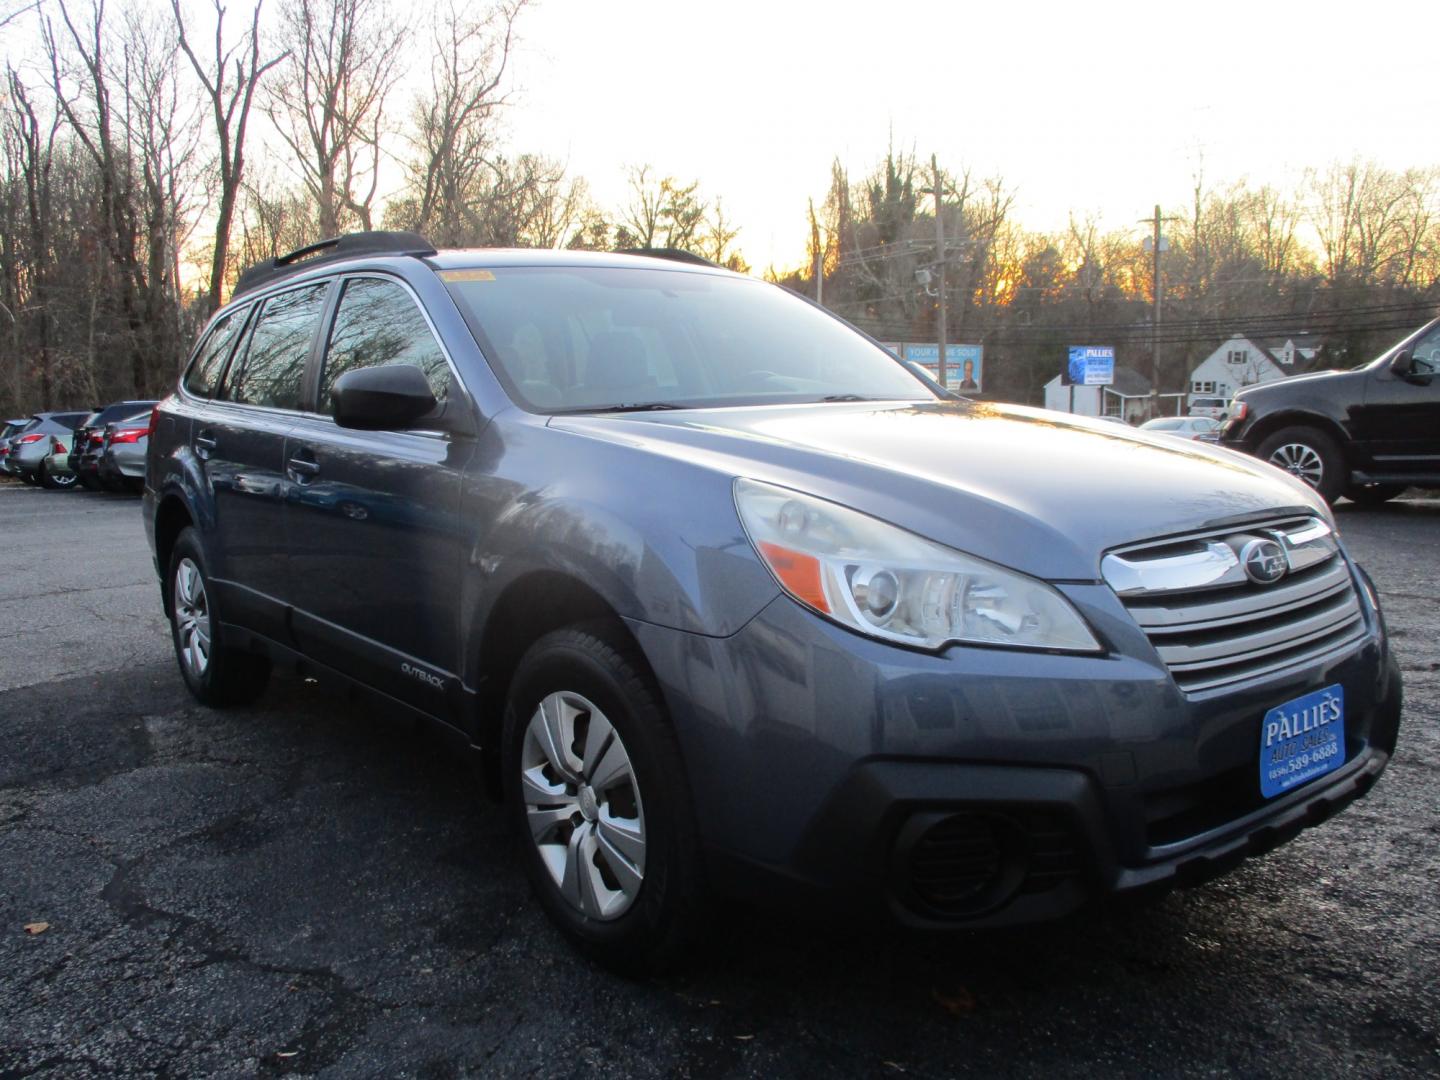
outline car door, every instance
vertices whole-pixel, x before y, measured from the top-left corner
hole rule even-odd
[[[1408,475],[1440,475],[1440,323],[1408,347],[1412,366],[1409,376],[1395,374],[1385,363],[1371,370],[1365,384],[1364,424],[1356,425],[1363,436],[1373,472],[1377,475],[1402,477]]]
[[[286,457],[289,485],[288,545],[295,585],[293,629],[302,650],[317,660],[436,715],[445,715],[459,695],[459,586],[465,552],[458,519],[462,470],[475,442],[424,423],[417,430],[367,431],[340,428],[330,416],[329,390],[343,372],[390,363],[420,366],[445,409],[470,409],[442,346],[410,289],[395,277],[371,274],[344,279],[315,387],[318,411],[301,417],[288,434]]]
[[[285,436],[298,420],[305,369],[316,343],[330,283],[305,283],[264,298],[212,399],[198,409],[191,426],[191,444],[201,466],[214,511],[213,535],[206,541],[212,578],[230,617],[275,640],[288,641],[286,607],[291,598],[285,531]]]

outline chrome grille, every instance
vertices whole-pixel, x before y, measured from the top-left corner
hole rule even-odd
[[[1101,572],[1149,638],[1181,689],[1190,694],[1303,665],[1350,645],[1364,636],[1364,620],[1349,570],[1329,525],[1307,516],[1131,546],[1106,554]],[[1257,540],[1274,541],[1284,552],[1287,573],[1275,584],[1259,584],[1248,575],[1241,555]]]

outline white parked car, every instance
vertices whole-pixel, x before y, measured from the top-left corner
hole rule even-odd
[[[1188,439],[1202,439],[1212,441],[1217,437],[1220,425],[1217,420],[1207,416],[1192,415],[1184,417],[1167,417],[1150,420],[1140,426],[1140,430],[1160,432]]]
[[[1212,417],[1217,419],[1225,415],[1228,403],[1224,397],[1196,397],[1190,403],[1188,411],[1190,416]]]

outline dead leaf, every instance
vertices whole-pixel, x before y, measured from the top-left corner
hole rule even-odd
[[[754,1039],[756,1037],[752,1034],[745,1035],[738,1035],[734,1038],[739,1041],[749,1041]]]
[[[276,1052],[276,1057],[284,1059],[292,1058],[298,1055],[299,1051],[285,1051],[281,1052]]]
[[[49,929],[51,924],[47,922],[40,921],[28,923],[24,925],[24,930],[27,934],[36,935],[43,933]]]
[[[973,995],[964,987],[957,987],[951,992],[943,993],[937,988],[932,988],[932,998],[943,1008],[952,1015],[958,1017],[967,1016],[975,1010],[977,1004]]]

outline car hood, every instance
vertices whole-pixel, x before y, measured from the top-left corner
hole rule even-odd
[[[1286,393],[1285,388],[1303,387],[1309,389],[1318,389],[1342,383],[1364,381],[1365,369],[1355,370],[1329,369],[1325,370],[1294,375],[1288,377],[1246,387],[1237,392],[1235,397],[1248,399]]]
[[[698,465],[804,490],[860,510],[949,546],[1052,580],[1097,580],[1102,552],[1123,543],[1294,512],[1328,513],[1312,491],[1272,467],[1230,451],[1045,410],[961,401],[957,402],[835,404],[553,417],[550,426],[688,460]]]

